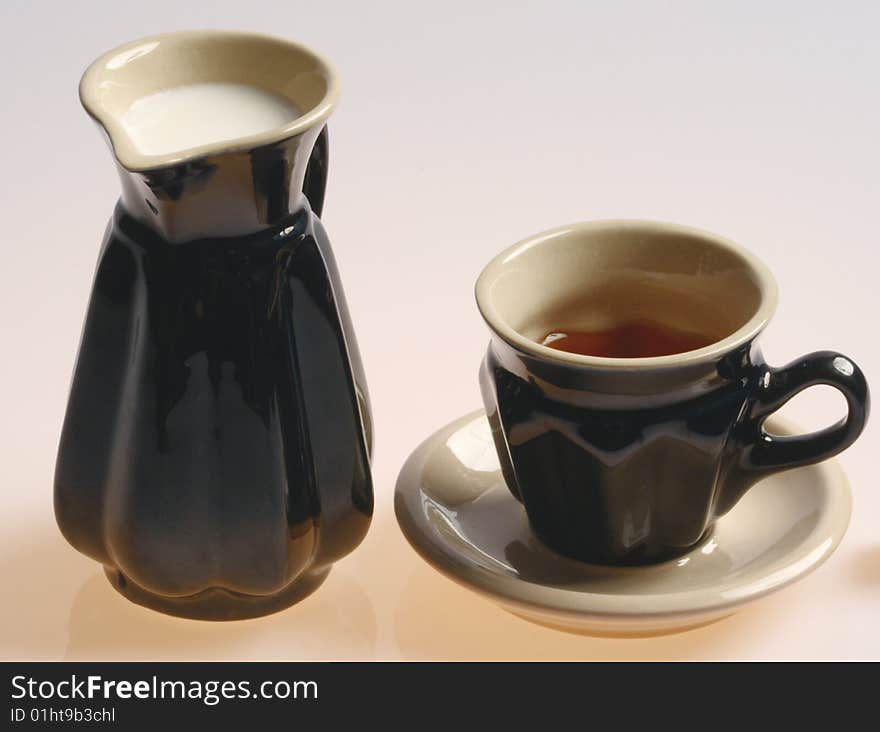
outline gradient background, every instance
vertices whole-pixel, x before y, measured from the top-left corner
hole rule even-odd
[[[473,302],[472,284],[483,264],[502,248],[537,231],[578,220],[617,217],[657,218],[704,227],[744,243],[767,262],[781,285],[780,308],[764,339],[767,360],[779,365],[809,351],[829,347],[853,356],[870,378],[880,373],[877,210],[880,203],[880,97],[878,89],[880,6],[874,3],[538,2],[531,3],[297,2],[4,2],[0,14],[3,267],[0,291],[0,488],[3,500],[0,516],[0,656],[8,658],[561,658],[880,658],[880,499],[875,462],[878,445],[876,424],[840,459],[852,482],[855,510],[849,532],[838,552],[810,578],[717,624],[679,635],[640,640],[594,639],[529,625],[434,573],[405,543],[393,519],[392,498],[396,473],[410,451],[432,431],[481,404],[475,375],[488,337]],[[129,604],[113,592],[96,565],[65,545],[54,524],[50,498],[55,451],[99,242],[119,188],[109,152],[76,100],[78,76],[94,57],[121,42],[162,31],[203,27],[249,29],[287,36],[312,46],[333,59],[343,78],[343,101],[330,122],[332,156],[325,219],[337,253],[367,370],[377,428],[375,523],[363,547],[336,567],[321,590],[299,606],[265,619],[221,625],[171,619]],[[813,389],[784,411],[809,429],[829,424],[843,412],[842,399],[829,389]]]

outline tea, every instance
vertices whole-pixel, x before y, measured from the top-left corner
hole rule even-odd
[[[676,354],[702,348],[716,341],[716,337],[680,329],[662,323],[645,320],[638,320],[624,323],[607,329],[586,331],[582,330],[553,329],[539,341],[541,345],[567,352],[584,355],[615,358],[633,358],[662,356]]]

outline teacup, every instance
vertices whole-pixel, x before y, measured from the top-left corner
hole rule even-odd
[[[480,374],[483,397],[505,480],[514,496],[523,503],[534,532],[550,548],[575,559],[603,564],[643,564],[672,558],[699,544],[751,486],[771,473],[825,460],[849,447],[862,431],[869,411],[869,391],[862,372],[849,357],[830,351],[813,352],[779,369],[766,365],[757,341],[775,310],[778,289],[768,268],[744,248],[722,237],[683,226],[644,221],[600,221],[563,227],[533,236],[501,253],[487,265],[476,283],[477,304],[493,335]],[[712,335],[711,344],[690,351],[650,357],[619,358],[570,353],[539,343],[545,334],[561,326],[576,330],[598,319],[608,325],[644,317],[661,325]],[[833,386],[845,396],[849,413],[837,424],[804,436],[780,438],[764,431],[765,418],[802,390],[817,383]]]

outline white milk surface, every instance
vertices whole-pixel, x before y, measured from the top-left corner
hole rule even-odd
[[[289,100],[277,94],[245,84],[215,82],[194,84],[169,89],[138,99],[123,116],[122,123],[133,143],[141,154],[154,155],[173,153],[201,145],[216,143],[261,133],[284,125],[299,116],[299,112]]]

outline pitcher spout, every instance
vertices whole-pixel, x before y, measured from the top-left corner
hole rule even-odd
[[[114,154],[122,185],[122,203],[128,212],[170,242],[250,234],[274,225],[303,205],[303,187],[326,174],[326,122],[338,98],[338,77],[328,62],[310,50],[285,40],[238,32],[199,31],[165,34],[132,42],[104,54],[85,71],[79,88],[82,105],[103,130]],[[320,212],[324,186],[313,184],[314,194],[308,197],[312,208]]]

